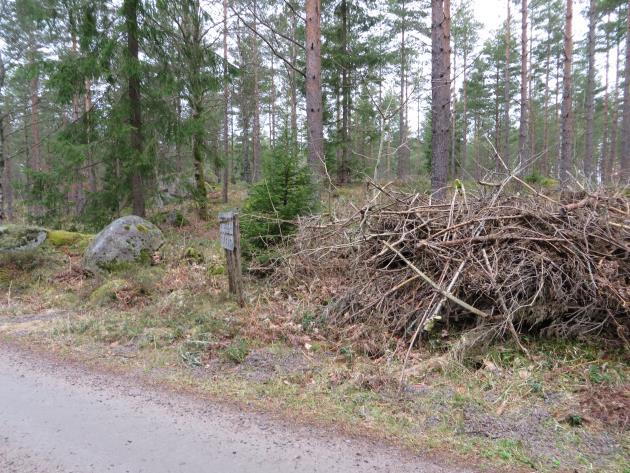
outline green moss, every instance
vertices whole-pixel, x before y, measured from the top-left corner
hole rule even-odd
[[[107,281],[91,293],[89,300],[91,304],[99,306],[106,305],[116,300],[116,293],[126,286],[126,281],[119,279],[114,279]]]
[[[93,235],[79,233],[62,230],[49,230],[48,232],[47,241],[54,246],[66,246],[75,245],[85,249],[93,237]]]
[[[149,228],[145,225],[141,224],[137,224],[136,227],[136,228],[140,233],[144,233],[145,234],[149,232]]]
[[[130,225],[124,225],[124,229],[127,231],[129,231],[131,229]]]
[[[204,255],[200,251],[193,247],[187,247],[184,251],[184,258],[190,263],[194,263],[201,264],[205,261]]]
[[[125,271],[131,269],[133,265],[129,262],[123,261],[112,261],[108,262],[99,262],[98,267],[103,270],[111,273]]]
[[[225,266],[224,266],[220,264],[211,264],[210,266],[209,264],[207,271],[210,276],[215,276],[224,275],[226,272]]]

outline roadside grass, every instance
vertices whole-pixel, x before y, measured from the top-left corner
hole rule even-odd
[[[512,342],[495,345],[483,354],[462,364],[441,357],[450,340],[425,340],[413,355],[401,385],[401,359],[391,353],[373,360],[345,345],[329,342],[315,308],[304,305],[300,300],[277,300],[264,282],[253,279],[247,281],[251,302],[242,309],[227,295],[223,261],[215,222],[200,222],[191,211],[183,212],[188,224],[182,227],[163,227],[167,241],[156,266],[132,267],[87,280],[71,268],[79,262],[76,254],[62,252],[52,264],[43,264],[30,274],[25,268],[10,269],[20,275],[12,292],[2,282],[0,300],[11,302],[0,318],[0,334],[15,334],[15,339],[48,347],[79,359],[99,361],[128,372],[137,372],[177,389],[185,388],[223,400],[281,413],[296,420],[333,426],[348,433],[360,432],[402,444],[418,452],[450,456],[485,469],[504,471],[630,471],[628,429],[628,354],[619,349],[576,341],[524,340],[531,355],[527,356]],[[65,309],[67,315],[26,325],[18,317],[53,309]],[[336,199],[353,199],[362,189],[342,191]],[[243,192],[227,206],[217,205],[215,210],[239,206]]]

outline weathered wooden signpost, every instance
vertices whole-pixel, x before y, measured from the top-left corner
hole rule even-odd
[[[227,212],[219,213],[220,233],[221,246],[225,249],[229,286],[229,292],[236,296],[239,305],[244,306],[243,287],[241,269],[241,260],[239,216],[237,211],[229,211]]]

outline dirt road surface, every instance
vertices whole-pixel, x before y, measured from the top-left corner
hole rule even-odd
[[[157,473],[204,473],[365,472],[464,473],[462,469],[442,466],[370,440],[343,437],[312,427],[294,426],[258,413],[240,412],[235,408],[158,389],[153,389],[129,379],[92,371],[0,345],[0,473],[98,473],[102,472]]]

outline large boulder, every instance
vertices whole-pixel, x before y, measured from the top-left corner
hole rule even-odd
[[[84,256],[84,264],[87,269],[93,272],[97,272],[101,270],[109,270],[135,262],[149,262],[153,253],[163,245],[165,240],[161,231],[149,221],[137,216],[128,216],[117,219],[96,235],[87,249]]]
[[[34,250],[41,246],[47,238],[47,230],[35,226],[19,225],[0,225],[0,254],[14,254],[26,252]]]

